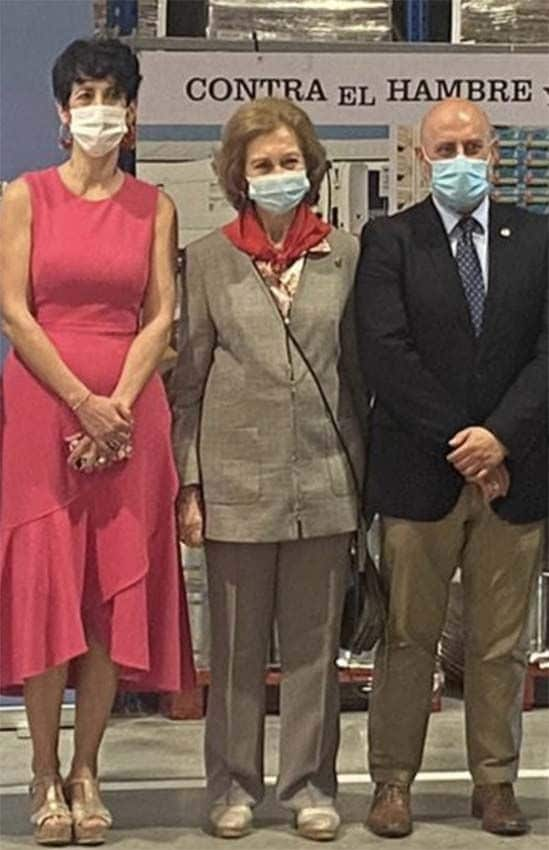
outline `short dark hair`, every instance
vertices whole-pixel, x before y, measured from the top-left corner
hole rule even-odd
[[[68,104],[74,83],[87,79],[97,80],[111,78],[126,98],[127,104],[136,99],[141,78],[138,59],[129,47],[117,39],[78,39],[68,45],[55,61],[52,72],[52,80],[54,96],[57,102],[65,108]]]

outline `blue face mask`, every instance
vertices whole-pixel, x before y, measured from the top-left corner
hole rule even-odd
[[[430,160],[426,157],[432,168],[431,186],[434,197],[442,204],[459,213],[468,212],[476,208],[488,193],[490,188],[490,183],[488,177],[488,163],[484,160],[472,158],[460,154],[453,158],[440,160]]]
[[[289,171],[278,174],[247,178],[248,186],[248,197],[260,207],[274,214],[283,214],[296,207],[303,199],[311,187],[305,170]]]

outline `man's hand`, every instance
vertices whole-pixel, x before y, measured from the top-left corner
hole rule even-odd
[[[484,500],[487,504],[495,499],[505,497],[508,492],[510,484],[510,475],[505,463],[503,463],[491,470],[486,474],[465,479],[469,483],[473,483],[478,486],[482,494]]]
[[[181,489],[178,499],[178,507],[177,512],[178,520],[179,538],[187,547],[198,547],[202,545],[204,525],[203,508],[201,490],[199,486],[189,485]]]
[[[446,459],[454,466],[457,471],[467,479],[474,477],[479,478],[487,475],[502,463],[507,453],[505,446],[488,430],[479,426],[473,426],[460,431],[450,440],[449,444],[454,450],[447,455]]]

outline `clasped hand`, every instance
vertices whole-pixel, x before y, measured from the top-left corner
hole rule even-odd
[[[95,470],[107,468],[116,462],[128,459],[132,452],[131,440],[133,425],[133,419],[129,408],[121,399],[91,394],[78,409],[76,414],[83,428],[66,439],[69,450],[68,462],[71,467],[88,473]]]
[[[187,546],[191,548],[199,547],[203,543],[204,525],[204,509],[201,491],[199,485],[188,485],[181,488],[178,498],[177,515],[179,534],[179,539]]]
[[[484,499],[487,503],[496,498],[504,497],[508,492],[510,484],[510,477],[507,467],[504,462],[507,452],[502,443],[487,429],[480,426],[472,426],[458,432],[449,442],[453,450],[447,455],[447,459],[464,478],[467,482],[476,484],[480,489]]]

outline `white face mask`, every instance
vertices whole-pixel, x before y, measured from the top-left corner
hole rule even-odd
[[[296,170],[270,175],[251,177],[247,177],[248,187],[248,197],[265,210],[275,214],[283,214],[295,208],[303,199],[311,187],[305,170]]]
[[[429,159],[423,150],[424,158],[431,166],[431,186],[434,197],[438,199],[440,203],[459,213],[468,212],[476,208],[488,194],[490,190],[489,169],[487,160],[464,156],[460,154],[453,158],[436,160]]]
[[[97,158],[107,154],[117,147],[127,132],[126,113],[126,108],[121,106],[92,105],[70,109],[70,130],[73,138],[82,149],[92,157]]]

